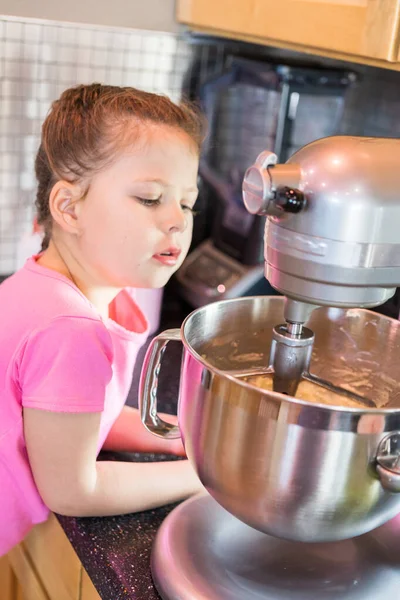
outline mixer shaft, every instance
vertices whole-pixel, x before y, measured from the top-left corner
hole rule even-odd
[[[273,330],[273,337],[271,345],[270,361],[270,365],[273,369],[273,387],[274,391],[294,396],[303,374],[308,372],[310,363],[314,339],[314,335],[312,331],[300,323],[288,323],[276,326]]]

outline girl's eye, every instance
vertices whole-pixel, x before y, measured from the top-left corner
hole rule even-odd
[[[195,216],[199,214],[199,211],[196,211],[194,208],[187,205],[181,205],[183,210],[186,210],[190,212]]]
[[[161,195],[159,198],[153,199],[144,198],[136,196],[135,198],[143,205],[146,206],[155,206],[159,205],[161,200]]]
[[[141,204],[148,207],[154,207],[160,205],[162,197],[161,196],[157,198],[145,198],[137,196],[135,196],[135,199]],[[197,211],[192,207],[188,205],[181,205],[182,210],[187,211],[188,211],[195,216],[200,213]]]

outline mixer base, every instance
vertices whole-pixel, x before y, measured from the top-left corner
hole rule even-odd
[[[187,500],[170,513],[158,531],[152,553],[152,573],[154,582],[163,600],[324,600],[381,600],[399,597],[400,583],[400,515],[374,531],[359,537],[338,542],[309,544],[282,540],[259,532],[242,523],[221,507],[208,495],[200,495]]]

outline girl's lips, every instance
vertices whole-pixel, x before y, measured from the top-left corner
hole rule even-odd
[[[169,266],[174,266],[177,264],[178,260],[178,256],[174,255],[156,254],[152,256],[154,257],[153,258],[163,264]]]
[[[154,258],[161,263],[167,266],[174,266],[177,264],[181,250],[178,248],[170,248],[162,252],[153,255],[153,259]]]

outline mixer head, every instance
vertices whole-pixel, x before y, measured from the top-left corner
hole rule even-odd
[[[284,338],[277,336],[277,344],[283,346],[284,354],[280,351],[273,356],[275,363],[278,355],[287,356],[287,371],[291,373],[289,381],[293,381],[293,368],[289,368],[289,355],[304,354],[302,330],[313,309],[323,305],[346,308],[353,307],[373,307],[383,303],[391,297],[400,283],[400,168],[400,141],[392,139],[339,136],[318,140],[297,151],[286,164],[278,164],[276,155],[267,151],[261,153],[254,164],[246,172],[243,185],[243,199],[248,212],[267,216],[265,232],[265,274],[271,285],[286,297],[285,310]],[[304,357],[294,361],[301,370]],[[307,335],[308,344],[312,346],[312,338]]]

